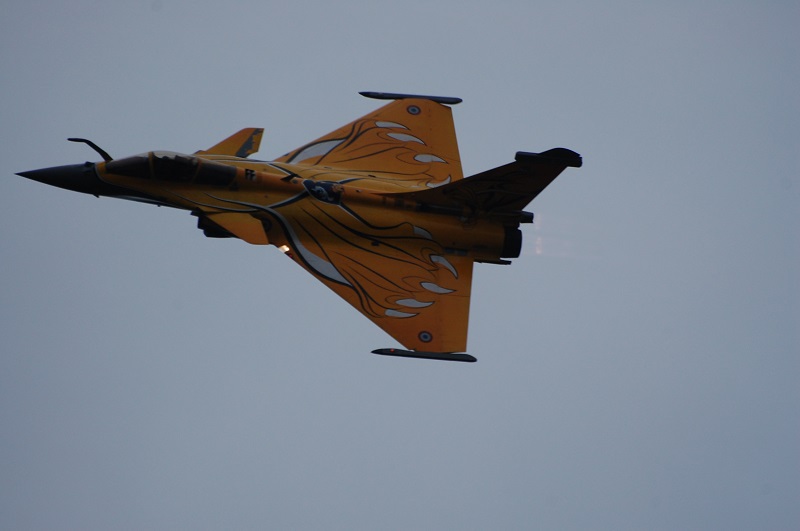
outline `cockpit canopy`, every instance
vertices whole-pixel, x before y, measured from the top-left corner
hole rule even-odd
[[[147,153],[110,161],[105,164],[106,172],[113,174],[141,179],[149,179],[172,182],[190,182],[215,186],[227,187],[233,182],[236,176],[236,168],[226,165],[175,152],[163,151],[155,151]]]

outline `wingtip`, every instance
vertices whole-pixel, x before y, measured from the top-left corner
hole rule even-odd
[[[383,100],[393,100],[413,98],[416,99],[425,99],[439,103],[449,105],[454,105],[462,102],[463,100],[457,97],[439,96],[427,95],[392,93],[369,91],[362,91],[358,93],[365,97]]]
[[[420,351],[389,348],[380,348],[372,351],[372,353],[385,356],[389,356],[413,358],[438,360],[447,361],[472,362],[478,361],[474,356],[464,353],[453,353],[431,352]]]

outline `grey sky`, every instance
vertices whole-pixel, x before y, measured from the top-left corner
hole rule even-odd
[[[93,2],[8,1],[0,18],[0,134],[2,275],[0,289],[0,529],[800,529],[799,165],[800,115],[797,25],[800,7],[794,2],[612,3],[448,2]],[[357,95],[359,89],[462,96],[454,114],[466,176],[511,161],[515,152],[567,147],[584,155],[584,168],[567,170],[531,205],[538,222],[525,228],[524,254],[510,266],[475,266],[469,349],[477,365],[377,357],[368,351],[395,345],[391,339],[273,248],[206,239],[186,212],[67,192],[16,177],[18,171],[98,159],[86,146],[65,142],[68,136],[87,136],[116,157],[159,148],[187,152],[205,148],[243,127],[266,127],[260,158],[274,158],[381,105]]]

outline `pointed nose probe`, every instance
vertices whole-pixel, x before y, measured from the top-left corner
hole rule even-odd
[[[46,184],[66,189],[95,195],[99,195],[104,187],[102,182],[98,178],[95,171],[94,163],[86,162],[85,163],[52,167],[33,170],[17,173],[17,175]]]

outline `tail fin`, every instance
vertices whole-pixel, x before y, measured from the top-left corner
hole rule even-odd
[[[197,151],[195,154],[210,154],[227,155],[244,158],[258,151],[264,130],[261,128],[247,128],[241,130],[206,150]]]
[[[392,194],[392,197],[404,198],[435,207],[462,210],[466,208],[472,212],[498,215],[518,213],[540,193],[567,167],[582,167],[582,159],[579,154],[564,148],[556,148],[540,153],[517,152],[513,162],[437,188],[400,194]]]

